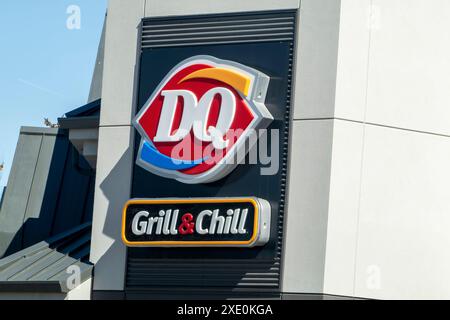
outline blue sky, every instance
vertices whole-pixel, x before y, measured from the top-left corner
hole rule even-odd
[[[0,162],[5,162],[5,170],[0,180],[0,186],[5,186],[13,158],[19,131],[21,126],[43,126],[43,118],[47,117],[54,122],[66,112],[86,103],[106,9],[107,0],[3,0],[0,4]],[[72,16],[66,12],[72,4],[80,8],[80,29],[67,29],[67,20]]]

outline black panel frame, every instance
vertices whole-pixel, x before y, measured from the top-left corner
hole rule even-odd
[[[265,292],[268,297],[279,296],[280,290],[281,264],[288,167],[288,150],[291,119],[291,99],[295,30],[295,24],[291,40],[250,43],[214,44],[142,49],[140,60],[140,71],[137,113],[170,67],[190,56],[201,54],[212,55],[222,59],[235,61],[257,69],[272,77],[267,97],[266,104],[275,118],[269,129],[276,128],[280,130],[280,165],[279,172],[275,179],[257,178],[261,165],[241,165],[228,176],[214,183],[199,185],[188,185],[154,175],[135,165],[133,172],[132,198],[207,197],[221,197],[254,196],[268,200],[272,207],[272,221],[271,240],[265,247],[248,249],[236,248],[128,248],[125,290],[128,295],[152,296],[161,290],[181,289],[191,293],[206,290],[230,297],[242,294],[249,296],[259,296]],[[144,19],[143,24],[154,22],[172,22],[199,19],[205,20],[226,19],[238,16],[242,18],[262,16],[274,17],[289,14],[296,22],[296,9],[266,12],[159,18]],[[197,283],[185,281],[186,268],[190,268],[190,272],[197,272],[199,277],[206,272],[206,276]],[[166,281],[157,274],[168,268],[171,270],[170,277],[172,281]],[[237,271],[232,276],[226,277],[224,282],[217,279],[230,268]],[[253,273],[258,274],[262,281],[253,280],[247,281],[242,279]],[[202,265],[217,267],[217,273],[209,277],[208,271]],[[135,161],[141,136],[136,131],[135,140]],[[149,72],[155,78],[149,81],[141,76]],[[146,64],[146,60],[159,62],[149,68]],[[285,60],[277,58],[277,54],[283,56]],[[275,71],[277,67],[285,72]],[[146,88],[145,94],[141,88]],[[172,269],[178,267],[178,271]],[[265,58],[266,64],[262,62]]]

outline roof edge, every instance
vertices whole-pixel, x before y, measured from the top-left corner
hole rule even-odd
[[[87,116],[85,117],[63,118],[59,118],[58,121],[60,128],[65,129],[84,129],[99,128],[100,118],[99,116]]]
[[[14,293],[12,292],[19,293],[65,293],[59,281],[4,281],[0,281],[0,293]]]

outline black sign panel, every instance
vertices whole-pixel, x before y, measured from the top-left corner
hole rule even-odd
[[[255,244],[259,236],[260,219],[261,210],[256,200],[251,198],[242,199],[159,199],[149,200],[139,199],[129,201],[124,209],[122,234],[124,242],[129,246],[251,246]]]
[[[160,297],[161,291],[170,288],[170,293],[177,289],[196,288],[218,288],[235,291],[236,287],[245,291],[279,291],[279,274],[281,270],[283,241],[283,219],[286,205],[285,198],[288,168],[288,142],[290,125],[291,91],[294,50],[295,11],[280,11],[206,16],[145,19],[142,23],[144,27],[141,45],[142,50],[139,65],[138,97],[136,115],[140,112],[162,80],[178,63],[197,55],[207,55],[241,64],[262,72],[270,78],[265,104],[274,119],[267,129],[279,131],[279,137],[274,140],[269,136],[267,149],[271,153],[273,142],[280,152],[273,155],[271,164],[275,164],[275,174],[261,175],[261,169],[269,166],[259,161],[255,165],[247,158],[228,175],[215,182],[203,184],[187,184],[153,174],[136,164],[134,165],[131,198],[173,198],[236,197],[249,196],[267,200],[270,204],[270,238],[265,245],[248,248],[218,246],[172,247],[132,247],[127,249],[127,263],[126,288],[127,294],[137,293],[141,297],[150,298],[152,293]],[[189,44],[185,36],[180,43],[173,40],[173,35],[184,31],[190,34],[197,32],[203,34],[207,40],[199,41],[197,33],[193,36],[196,40]],[[226,24],[230,30],[243,33],[236,37],[223,37],[223,30],[218,27]],[[134,161],[138,160],[141,136],[137,131],[135,137]],[[268,33],[278,34],[281,21],[288,30],[289,35],[266,37]],[[105,226],[105,232],[113,235],[114,227]],[[219,30],[217,37],[213,37],[214,30]],[[241,40],[252,35],[253,39]],[[257,275],[254,280],[250,274]]]

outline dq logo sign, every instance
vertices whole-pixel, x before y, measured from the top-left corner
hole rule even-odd
[[[252,146],[246,146],[246,142],[254,130],[266,128],[273,119],[264,103],[270,78],[262,73],[250,68],[233,62],[221,60],[208,56],[195,56],[177,65],[165,78],[157,88],[134,120],[134,125],[143,137],[136,164],[155,174],[191,184],[212,182],[221,179],[232,171],[237,164],[236,155],[245,154]]]

